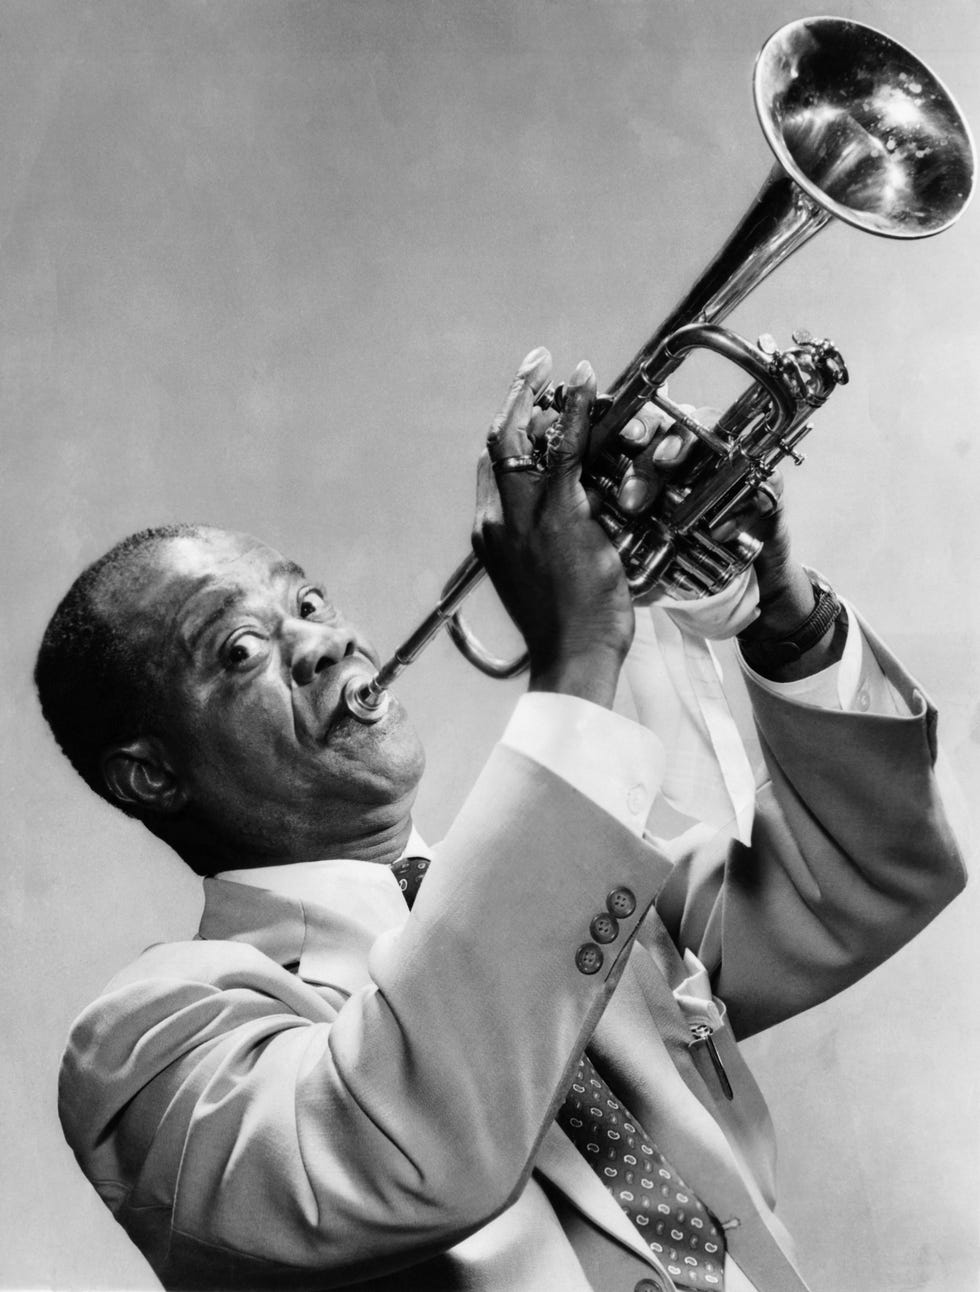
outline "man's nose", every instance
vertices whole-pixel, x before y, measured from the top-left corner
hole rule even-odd
[[[288,624],[286,634],[290,649],[290,665],[292,676],[297,685],[304,686],[312,682],[320,672],[354,652],[356,648],[353,632],[343,622],[328,624],[307,620],[295,619]]]

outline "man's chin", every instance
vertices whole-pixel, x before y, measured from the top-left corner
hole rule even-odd
[[[394,696],[385,714],[375,723],[364,723],[348,712],[336,714],[330,724],[324,740],[325,747],[357,765],[367,780],[390,783],[398,787],[398,792],[406,792],[418,784],[424,770],[425,756],[420,739],[404,708]]]

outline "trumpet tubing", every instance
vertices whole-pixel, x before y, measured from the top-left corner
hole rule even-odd
[[[965,209],[973,188],[974,156],[969,129],[954,100],[936,76],[911,53],[879,31],[849,20],[816,16],[785,25],[766,41],[756,61],[753,84],[756,113],[776,161],[755,200],[699,279],[596,403],[582,481],[601,498],[598,518],[619,553],[634,598],[660,587],[677,597],[696,598],[720,590],[747,567],[758,553],[758,541],[743,533],[718,543],[710,532],[762,484],[785,457],[802,462],[796,446],[810,431],[809,417],[848,376],[843,359],[831,342],[797,330],[791,346],[782,350],[767,336],[754,345],[717,324],[780,264],[833,219],[879,236],[902,240],[931,236],[948,228]],[[629,516],[617,506],[618,488],[631,461],[615,448],[616,435],[648,400],[667,410],[695,436],[697,443],[651,513]],[[483,575],[479,560],[471,555],[456,569],[436,607],[371,681],[350,688],[347,707],[364,722],[376,721],[383,711],[385,689],[445,624],[468,660],[493,677],[512,676],[524,659],[506,662],[490,656],[460,620],[459,605]],[[711,429],[684,414],[665,394],[665,382],[689,354],[698,349],[709,350],[738,365],[752,381]],[[542,405],[561,402],[561,388],[538,397]]]

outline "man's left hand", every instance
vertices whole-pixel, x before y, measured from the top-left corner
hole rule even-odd
[[[739,637],[744,641],[782,637],[807,619],[814,606],[813,586],[803,567],[792,557],[790,536],[782,500],[783,482],[778,470],[738,510],[713,529],[711,536],[723,543],[741,531],[763,541],[754,565],[759,587],[760,615]],[[624,427],[619,434],[619,449],[633,460],[620,486],[618,504],[627,514],[638,515],[650,510],[672,479],[688,465],[697,437],[675,423],[666,412],[648,402]],[[774,680],[788,680],[814,672],[832,661],[831,648],[834,632],[830,633],[800,660],[772,671]],[[682,410],[710,428],[718,419],[718,411],[681,404]]]

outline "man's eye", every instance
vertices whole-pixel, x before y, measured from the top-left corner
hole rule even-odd
[[[300,617],[304,619],[311,618],[327,609],[327,603],[323,594],[318,588],[304,589],[300,594],[298,600]]]
[[[251,662],[261,651],[261,641],[257,636],[247,635],[237,638],[226,646],[222,653],[223,662],[228,667],[240,667]]]

